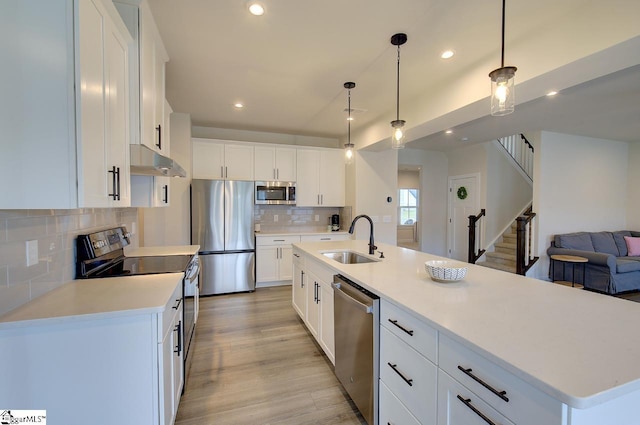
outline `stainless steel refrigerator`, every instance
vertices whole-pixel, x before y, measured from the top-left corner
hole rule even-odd
[[[201,295],[206,295],[250,291],[255,290],[255,242],[253,228],[254,182],[245,181],[203,180],[195,179],[191,181],[191,243],[200,246],[199,254],[201,265]]]

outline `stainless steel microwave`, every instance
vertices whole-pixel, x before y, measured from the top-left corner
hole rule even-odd
[[[296,197],[295,193],[296,187],[296,182],[270,181],[255,181],[255,204],[264,205],[296,205]]]

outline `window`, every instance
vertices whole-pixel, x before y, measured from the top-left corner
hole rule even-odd
[[[419,189],[398,189],[398,214],[399,224],[404,225],[411,225],[417,222],[418,209]]]

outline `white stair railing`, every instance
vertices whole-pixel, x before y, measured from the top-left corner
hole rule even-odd
[[[513,135],[498,139],[499,142],[514,160],[526,175],[532,180],[533,172],[534,150],[533,146],[529,142],[522,133]]]

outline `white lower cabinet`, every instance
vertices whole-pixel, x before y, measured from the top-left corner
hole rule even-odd
[[[256,283],[268,282],[287,281],[292,280],[292,269],[293,265],[292,260],[292,243],[300,242],[300,236],[296,235],[289,236],[256,236]]]
[[[335,345],[333,312],[334,308],[333,289],[332,284],[334,271],[322,265],[311,258],[307,257],[298,250],[294,250],[292,301],[294,307],[299,315],[304,321],[307,328],[316,340],[332,363],[335,364]],[[295,257],[296,253],[301,257]]]
[[[384,425],[420,425],[420,423],[409,411],[382,381],[380,382],[379,391],[380,402],[379,405],[379,424]]]
[[[306,320],[307,304],[306,280],[304,268],[304,258],[299,250],[293,249],[293,264],[292,301],[292,305],[302,320]]]
[[[465,387],[449,376],[445,371],[438,370],[438,425],[512,425],[514,424]],[[537,422],[540,424],[547,424],[544,422]],[[537,420],[535,417],[531,420]]]
[[[177,283],[174,293],[160,313],[135,313],[116,315],[107,314],[93,318],[79,317],[67,320],[42,320],[24,327],[0,329],[0,375],[9,384],[0,386],[0,399],[4,405],[24,409],[44,409],[53,423],[69,425],[169,425],[174,423],[183,384],[182,331],[182,280]]]
[[[433,424],[436,420],[437,373],[437,366],[428,360],[410,346],[391,333],[387,328],[381,326],[380,331],[380,380],[391,390],[410,412],[424,424]]]

